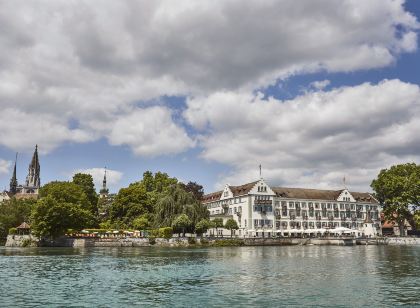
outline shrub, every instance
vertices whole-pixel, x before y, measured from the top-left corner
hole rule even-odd
[[[231,246],[242,246],[245,244],[243,240],[235,239],[226,239],[222,240],[216,240],[213,245],[214,246],[218,247]]]
[[[149,236],[152,237],[169,239],[172,238],[173,232],[173,228],[171,227],[164,227],[162,228],[149,230]]]
[[[206,238],[201,238],[200,243],[203,245],[208,245],[209,244],[209,240],[205,239]]]
[[[22,242],[22,247],[26,247],[31,246],[32,242],[32,240],[30,239],[24,239]]]
[[[156,239],[153,237],[149,237],[149,244],[151,245],[155,245],[156,243]]]
[[[164,239],[168,239],[172,238],[173,234],[173,228],[171,227],[164,227],[159,229],[161,237],[166,238]]]
[[[195,245],[196,243],[196,239],[194,238],[189,237],[188,239],[188,243],[191,245]]]
[[[17,228],[12,227],[12,228],[9,229],[9,235],[13,235],[17,234]]]

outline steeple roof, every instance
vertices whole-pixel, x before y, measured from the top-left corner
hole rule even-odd
[[[17,190],[17,184],[18,186],[16,173],[17,165],[17,156],[18,154],[16,152],[16,156],[15,160],[13,173],[12,177],[10,181],[10,192],[12,195],[16,194]]]

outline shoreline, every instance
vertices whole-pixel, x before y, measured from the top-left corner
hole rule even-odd
[[[420,238],[337,238],[333,237],[329,238],[225,238],[172,238],[168,239],[162,238],[75,238],[63,236],[54,240],[40,240],[30,235],[9,235],[4,247],[108,247],[214,247],[237,246],[282,246],[305,245],[353,246],[360,245],[407,245],[420,246]]]

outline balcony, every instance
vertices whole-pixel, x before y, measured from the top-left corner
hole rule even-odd
[[[272,200],[266,200],[254,199],[254,205],[259,206],[267,205],[272,206],[273,202]]]

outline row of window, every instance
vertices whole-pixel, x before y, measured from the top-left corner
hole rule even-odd
[[[364,227],[364,223],[348,222],[340,222],[342,223],[336,222],[296,222],[292,221],[290,222],[276,222],[276,229],[288,229],[286,228],[295,229],[303,229],[326,228],[330,228],[345,227],[353,229],[360,228]],[[374,226],[375,228],[379,228],[379,224],[375,224]]]
[[[262,219],[254,219],[254,227],[267,227],[272,228],[273,226],[273,222],[272,220]]]
[[[339,211],[337,208],[333,211],[327,211],[327,209],[322,209],[321,211],[317,211],[313,209],[309,209],[309,211],[305,210],[295,209],[287,209],[287,207],[283,207],[281,211],[281,216],[285,217],[289,216],[291,217],[295,216],[310,217],[321,217],[326,218],[324,217],[335,218],[360,218],[360,219],[365,217],[361,211],[350,211],[350,209],[343,211]],[[368,212],[372,219],[378,219],[380,214],[376,211],[372,212]],[[280,211],[276,209],[276,215],[280,215]]]
[[[345,204],[339,203],[341,204],[333,203],[320,203],[314,202],[316,203],[310,202],[297,202],[290,201],[288,204],[289,208],[307,208],[307,206],[310,208],[314,207],[316,209],[338,209],[338,208],[342,210],[345,209],[349,209],[353,210],[356,209],[363,210],[363,205],[357,204],[358,205],[352,204]],[[368,210],[376,210],[378,206],[372,205],[365,205],[365,209]],[[281,201],[281,205],[282,207],[287,205],[287,201]],[[276,201],[275,204],[278,208],[280,205],[280,201]]]
[[[272,206],[266,205],[258,205],[254,206],[254,211],[261,212],[272,212],[273,210]]]

